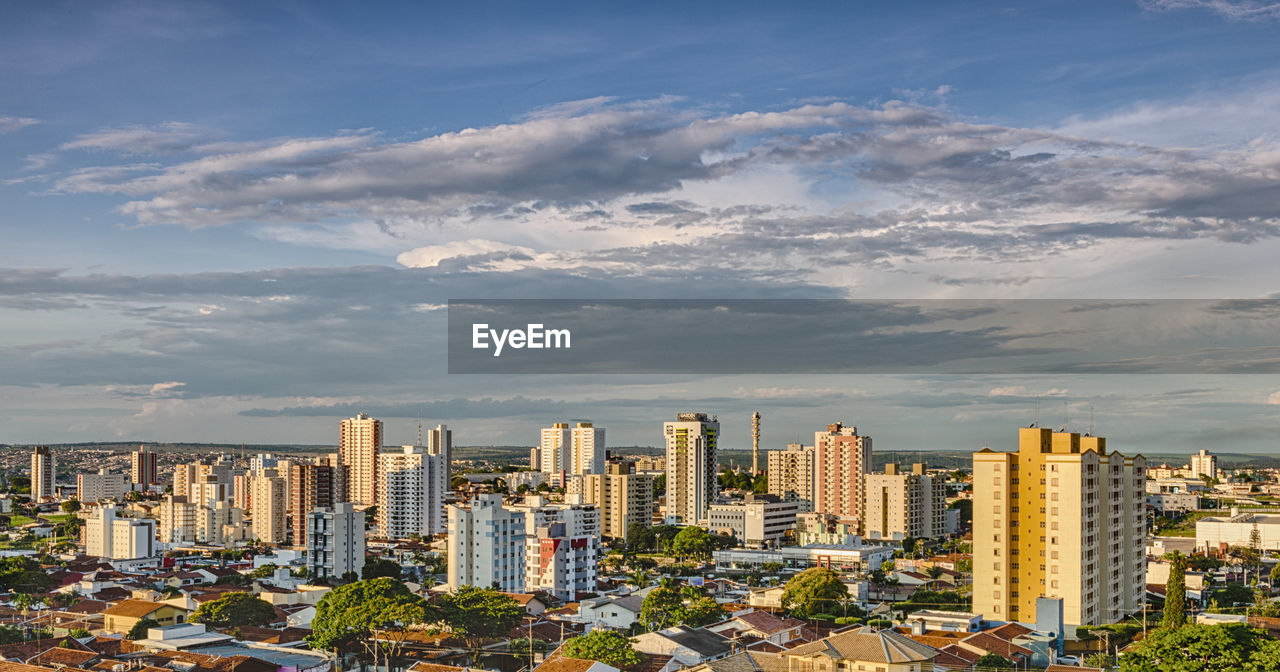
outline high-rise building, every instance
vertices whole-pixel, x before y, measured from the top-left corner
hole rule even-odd
[[[664,434],[666,446],[666,513],[668,520],[693,526],[706,517],[709,505],[713,502],[717,492],[717,441],[719,433],[719,422],[714,418],[710,418],[704,413],[678,413],[675,422],[664,422]]]
[[[1193,454],[1190,458],[1189,465],[1190,478],[1200,478],[1204,477],[1217,478],[1217,459],[1215,455],[1202,448],[1197,454]]]
[[[463,586],[489,587],[496,584],[500,590],[508,592],[525,592],[526,511],[504,508],[502,495],[486,494],[472,499],[467,505],[448,505],[448,588],[453,591]]]
[[[130,477],[133,484],[140,486],[144,489],[157,481],[156,460],[156,454],[144,445],[140,445],[138,449],[130,453],[130,462],[131,468]]]
[[[529,468],[536,471],[541,471],[541,452],[539,447],[535,446],[530,448]]]
[[[55,478],[56,466],[56,459],[47,446],[34,446],[31,456],[31,497],[34,502],[38,502],[47,497],[56,497],[56,482]]]
[[[615,463],[608,466],[606,474],[589,474],[582,477],[581,484],[583,502],[596,505],[600,510],[602,517],[602,532],[605,536],[617,539],[625,538],[629,527],[636,522],[647,526],[651,525],[653,514],[653,476],[630,473],[630,463]]]
[[[284,544],[287,540],[287,518],[286,513],[288,498],[287,485],[285,479],[277,475],[275,468],[265,468],[261,475],[252,476],[252,516],[253,534],[260,541],[271,544]]]
[[[77,499],[82,502],[95,502],[101,500],[120,500],[130,488],[130,484],[125,474],[109,474],[104,467],[94,474],[77,474]]]
[[[814,479],[815,451],[814,447],[800,444],[789,444],[785,450],[767,451],[767,480],[768,492],[785,500],[798,503],[800,513],[814,510]]]
[[[377,524],[379,537],[393,539],[403,539],[415,535],[429,537],[445,530],[444,496],[448,488],[448,480],[445,453],[430,454],[424,446],[402,446],[402,452],[383,451],[379,457],[379,478],[377,508]]]
[[[159,531],[159,541],[164,544],[170,544],[191,543],[196,541],[198,532],[198,511],[200,507],[193,502],[189,501],[186,495],[167,495],[162,498],[158,511]]]
[[[339,503],[334,506],[317,508],[308,513],[306,527],[306,566],[313,578],[340,578],[349,571],[359,576],[365,561],[364,514],[355,510],[351,503]]]
[[[593,426],[591,422],[582,421],[574,423],[553,423],[552,427],[542,429],[537,455],[541,462],[538,470],[550,474],[550,480],[554,485],[564,486],[562,476],[593,474],[603,473],[605,464],[605,429]]]
[[[341,421],[339,449],[342,464],[348,467],[347,478],[348,490],[346,500],[354,504],[375,505],[377,500],[377,478],[378,455],[383,441],[383,426],[380,420],[373,419],[363,412],[354,417]]]
[[[525,569],[524,592],[545,592],[561,600],[572,601],[581,593],[595,593],[598,589],[597,576],[600,551],[601,521],[600,511],[595,505],[578,503],[558,504],[545,504],[540,497],[529,497],[525,508]]]
[[[213,462],[204,461],[193,463],[176,465],[173,482],[173,495],[190,496],[194,502],[214,491],[209,485],[215,483],[221,485],[216,490],[217,495],[231,502],[235,493],[234,482],[235,471],[234,460],[230,455],[222,454]]]
[[[1062,598],[1064,623],[1075,626],[1117,622],[1141,608],[1145,594],[1145,460],[1140,456],[1130,457],[1107,452],[1105,438],[1035,427],[1020,428],[1018,452],[995,452],[987,448],[974,454],[973,611],[994,620],[1032,622],[1038,596]]]
[[[125,518],[118,518],[115,505],[105,505],[94,508],[84,526],[87,555],[112,560],[125,560],[152,557],[155,553],[155,521],[147,519]]]
[[[914,464],[910,473],[901,472],[896,464],[887,464],[883,473],[865,475],[865,507],[862,519],[864,535],[871,540],[901,540],[908,537],[918,539],[943,537],[946,533],[946,492],[944,479],[928,475],[924,464]]]
[[[340,464],[337,455],[318,458],[315,464],[294,464],[291,469],[289,514],[291,518],[293,538],[292,542],[295,547],[306,547],[306,534],[308,515],[317,508],[330,509],[345,500],[346,492],[344,477],[346,467]]]
[[[446,425],[440,424],[433,429],[427,431],[424,437],[418,442],[426,448],[426,453],[430,455],[440,455],[443,459],[443,470],[444,481],[447,485],[450,479],[452,460],[452,431],[448,429]]]
[[[828,425],[826,432],[815,432],[814,455],[814,511],[832,514],[845,519],[851,518],[861,521],[863,498],[864,476],[872,469],[872,442],[870,437],[859,435],[856,427],[846,427],[841,422]]]

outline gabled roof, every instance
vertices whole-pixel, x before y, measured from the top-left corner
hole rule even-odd
[[[658,634],[697,653],[704,658],[718,657],[730,652],[731,648],[729,642],[719,635],[703,628],[693,628],[682,625],[658,631]]]
[[[1014,661],[1015,656],[1030,657],[1033,651],[986,632],[978,632],[960,641],[960,646],[997,654]]]
[[[772,634],[805,625],[804,621],[792,618],[780,618],[768,612],[762,611],[755,611],[736,616],[730,620],[738,620],[754,629],[767,634]]]
[[[893,663],[922,662],[932,660],[937,654],[936,650],[890,630],[877,631],[869,626],[860,629],[838,634],[791,649],[785,655],[796,656],[826,655],[835,659],[846,659],[870,662]]]
[[[1034,630],[1018,623],[1012,622],[984,631],[985,632],[1005,640],[1010,641],[1018,637],[1034,632]]]
[[[27,660],[27,664],[40,665],[57,668],[68,667],[82,667],[100,657],[96,652],[72,649],[55,646]]]
[[[788,659],[780,654],[757,651],[746,651],[719,660],[706,662],[694,669],[700,672],[706,670],[712,672],[788,672]]]

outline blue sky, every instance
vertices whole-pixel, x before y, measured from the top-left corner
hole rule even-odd
[[[1041,396],[1082,412],[1093,404],[1120,446],[1188,450],[1231,436],[1223,450],[1273,450],[1280,382],[1269,377],[995,379],[768,376],[493,379],[444,375],[439,302],[462,296],[955,297],[1264,297],[1278,291],[1273,261],[1280,253],[1280,5],[1262,0],[1144,0],[1136,2],[940,3],[731,3],[380,5],[376,8],[337,3],[40,3],[0,11],[0,442],[109,439],[331,442],[338,409],[423,407],[423,418],[457,425],[461,443],[528,443],[539,425],[565,417],[591,417],[611,428],[612,443],[656,443],[658,421],[691,404],[733,418],[761,407],[782,444],[834,419],[860,423],[886,447],[970,448],[1009,440]],[[390,439],[408,440],[413,421],[388,417]],[[726,435],[745,441],[746,420]]]

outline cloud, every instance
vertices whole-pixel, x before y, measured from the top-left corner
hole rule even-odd
[[[988,397],[1061,397],[1066,395],[1069,390],[1057,388],[1052,388],[1041,391],[1030,392],[1025,386],[1005,386],[993,388],[988,392]]]
[[[1231,20],[1258,22],[1280,20],[1280,3],[1263,0],[1139,0],[1140,6],[1150,11],[1164,12],[1191,9],[1204,9]]]
[[[34,125],[39,124],[40,120],[28,117],[4,116],[0,116],[0,134],[5,134],[12,133],[27,127]]]
[[[474,239],[462,241],[454,241],[444,244],[420,247],[397,255],[397,262],[407,267],[428,268],[440,266],[444,262],[460,258],[489,257],[495,253],[526,255],[532,255],[533,251],[527,248],[521,248],[490,240]]]
[[[1267,404],[1272,405],[1280,405],[1280,391],[1277,391],[1270,394],[1267,400]]]
[[[176,381],[170,381],[157,383],[151,386],[150,391],[150,396],[171,396],[179,393],[181,388],[185,386],[185,383]]]
[[[209,142],[217,136],[214,132],[191,123],[171,121],[148,126],[139,125],[105,128],[78,136],[75,140],[62,144],[60,150],[81,150],[114,151],[127,155],[146,155],[169,154],[191,151],[199,145]]]

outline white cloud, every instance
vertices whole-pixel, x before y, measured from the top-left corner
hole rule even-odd
[[[8,134],[39,123],[41,122],[37,119],[28,117],[4,116],[0,116],[0,134]]]
[[[488,255],[495,253],[533,255],[533,250],[495,241],[479,239],[451,241],[444,244],[419,247],[397,255],[397,262],[407,267],[422,268],[430,268],[438,266],[445,261],[458,258]]]
[[[1139,4],[1144,8],[1153,11],[1170,11],[1190,9],[1205,9],[1231,20],[1251,21],[1256,22],[1280,20],[1280,3],[1261,0],[1139,0]]]
[[[168,396],[175,393],[180,392],[180,388],[184,387],[186,383],[175,381],[169,381],[156,383],[150,387],[150,396]]]
[[[139,125],[105,128],[81,135],[74,140],[61,145],[61,150],[106,150],[135,155],[148,154],[164,154],[191,150],[194,146],[211,140],[216,135],[211,131],[191,123],[170,121],[149,126]]]
[[[1280,405],[1280,391],[1276,391],[1269,395],[1267,400],[1267,404],[1272,405]]]
[[[1060,397],[1064,396],[1068,393],[1068,389],[1058,388],[1051,388],[1040,391],[1030,391],[1024,386],[1003,386],[990,389],[988,393],[988,397],[1003,397],[1007,396],[1024,397],[1028,396],[1043,397]]]

